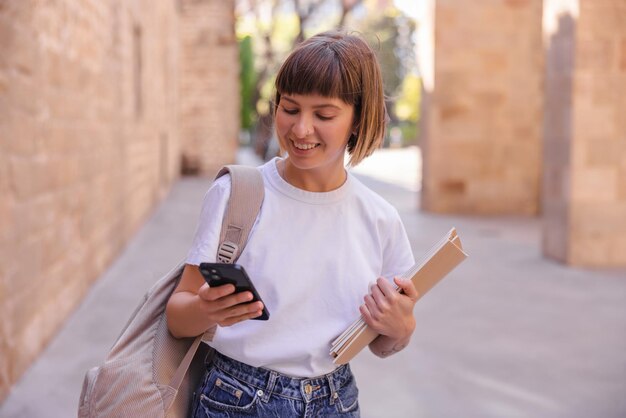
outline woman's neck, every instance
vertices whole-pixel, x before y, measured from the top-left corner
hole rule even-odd
[[[345,183],[347,176],[347,172],[343,166],[333,167],[322,167],[311,169],[299,169],[292,164],[288,157],[278,162],[278,170],[282,178],[288,183],[297,188],[312,192],[327,192],[335,190],[339,188]]]

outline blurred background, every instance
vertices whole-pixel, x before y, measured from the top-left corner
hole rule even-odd
[[[375,49],[383,69],[390,123],[383,149],[352,170],[400,210],[418,258],[452,226],[457,226],[471,258],[415,309],[425,322],[408,351],[381,362],[366,355],[354,362],[365,383],[361,385],[364,416],[571,416],[626,417],[626,107],[626,0],[607,0],[205,0],[0,0],[0,315],[0,416],[62,416],[75,409],[84,370],[99,362],[148,285],[186,253],[209,179],[224,163],[260,164],[278,153],[270,112],[274,75],[287,53],[300,41],[324,29],[343,28],[361,33]],[[43,380],[50,386],[36,397],[53,402],[60,409],[34,412],[32,389]],[[133,259],[151,263],[145,281],[132,281],[142,270],[123,270]],[[106,327],[79,319],[115,317]],[[99,303],[115,304],[116,314],[92,308]],[[105,296],[106,283],[118,283]]]

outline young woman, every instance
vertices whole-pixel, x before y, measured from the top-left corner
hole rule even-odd
[[[361,313],[367,324],[381,334],[370,345],[371,351],[382,358],[406,347],[415,328],[413,313],[417,292],[410,281],[394,278],[413,266],[414,261],[406,233],[396,210],[352,176],[343,166],[346,151],[353,167],[380,146],[385,131],[386,115],[381,74],[374,52],[360,37],[339,32],[327,32],[316,35],[297,46],[283,64],[277,76],[274,108],[276,134],[287,157],[274,159],[259,168],[265,182],[265,199],[247,244],[238,261],[247,271],[272,315],[268,321],[248,320],[261,314],[261,302],[250,302],[252,295],[248,292],[236,294],[232,285],[209,288],[198,269],[200,262],[215,262],[222,219],[230,191],[230,180],[227,175],[216,181],[206,194],[198,227],[181,281],[167,305],[168,324],[172,334],[179,337],[196,336],[217,324],[218,328],[211,345],[217,351],[196,394],[193,416],[278,416],[359,416],[358,391],[348,364],[337,368],[329,353],[331,342]],[[404,295],[394,291],[394,282],[404,290]]]

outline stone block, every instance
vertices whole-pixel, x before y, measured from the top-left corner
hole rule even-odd
[[[600,71],[602,72],[609,68],[611,68],[614,61],[614,54],[615,50],[610,39],[598,39],[595,37],[588,39],[582,39],[578,40],[577,45],[576,63],[578,71]]]
[[[11,183],[11,187],[15,192],[15,197],[20,201],[25,200],[37,193],[40,189],[38,185],[38,176],[33,174],[34,168],[33,169],[34,164],[30,158],[18,158],[14,157],[9,159],[9,179]]]
[[[26,157],[35,154],[35,140],[37,129],[36,123],[33,119],[20,112],[14,112],[11,116],[12,121],[4,124],[0,124],[0,131],[4,137],[2,140],[4,143],[4,151],[9,155],[20,157]]]
[[[610,167],[603,167],[601,168],[588,168],[584,169],[580,168],[573,170],[572,175],[572,185],[573,183],[572,197],[573,203],[591,201],[607,203],[617,203],[617,172],[616,168]]]
[[[619,63],[619,68],[621,71],[626,73],[626,38],[624,38],[619,41],[619,51],[618,55]]]
[[[617,168],[626,154],[626,141],[615,137],[616,136],[606,136],[581,145],[581,148],[584,147],[586,155],[586,164],[592,168],[595,167],[612,167]]]
[[[578,19],[578,31],[580,37],[592,37],[600,39],[613,39],[617,33],[623,32],[623,24],[626,14],[623,7],[618,6],[622,0],[609,0],[605,1],[587,0],[580,0],[580,11]]]
[[[626,254],[626,233],[624,233],[626,228],[621,227],[622,234],[614,236],[609,247],[609,262],[602,264],[603,267],[607,265],[612,266],[624,266],[624,254]]]
[[[607,240],[600,237],[583,237],[572,234],[569,238],[570,252],[568,256],[567,262],[575,266],[589,266],[596,267],[607,266],[611,261],[611,243]]]
[[[617,192],[618,198],[620,202],[626,202],[626,163],[623,161],[618,171],[617,179],[618,177]],[[626,152],[622,154],[622,159],[626,158]],[[625,216],[626,218],[626,213]]]
[[[617,120],[620,111],[608,103],[613,103],[613,100],[604,100],[602,105],[593,104],[591,98],[581,98],[577,103],[576,113],[574,116],[573,124],[576,135],[580,137],[582,141],[588,141],[592,143],[610,140],[618,136],[619,123]]]
[[[0,242],[11,243],[16,239],[15,233],[13,227],[15,223],[14,214],[16,209],[13,200],[10,196],[5,195],[0,201]],[[7,262],[11,259],[7,253],[0,253],[2,257],[3,262],[0,263],[0,271]],[[7,250],[8,246],[1,246],[0,250]]]
[[[617,204],[607,205],[597,201],[591,201],[578,204],[571,209],[570,225],[573,236],[583,239],[609,237],[608,242],[614,237],[626,234],[626,201]]]

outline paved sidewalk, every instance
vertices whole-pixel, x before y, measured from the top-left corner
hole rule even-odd
[[[403,217],[417,259],[452,226],[456,225],[470,258],[420,301],[415,310],[418,327],[409,348],[383,361],[364,351],[352,364],[359,383],[363,418],[416,417],[450,418],[483,417],[582,417],[626,417],[626,271],[595,271],[569,268],[540,257],[540,225],[538,220],[513,218],[499,219],[431,215],[416,211],[419,195],[410,188],[391,185],[372,178],[362,177],[366,183],[397,207]],[[208,179],[184,178],[175,184],[169,195],[116,261],[94,286],[84,301],[39,359],[15,386],[11,394],[0,408],[0,417],[75,417],[84,371],[100,362],[144,292],[157,278],[185,255],[195,228],[201,200],[209,183]]]

